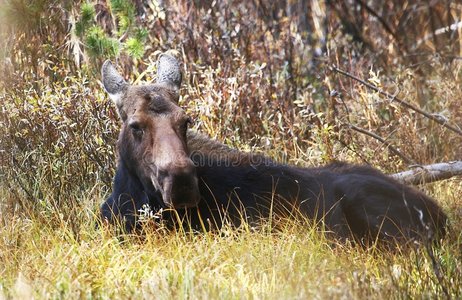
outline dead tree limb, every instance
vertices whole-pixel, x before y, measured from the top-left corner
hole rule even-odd
[[[462,161],[452,161],[454,162],[440,163],[428,165],[418,165],[410,166],[414,169],[398,173],[392,174],[390,176],[395,179],[406,184],[416,185],[433,182],[450,178],[456,176],[462,176]]]
[[[386,92],[372,84],[369,83],[347,72],[337,68],[335,65],[330,68],[335,71],[358,82],[386,97],[390,100],[398,102],[399,104],[420,114],[445,127],[461,136],[462,136],[462,130],[451,125],[447,123],[446,119],[440,116],[428,113],[417,107]]]
[[[462,21],[460,21],[445,27],[441,28],[440,28],[426,35],[421,39],[419,39],[414,47],[414,48],[418,48],[421,44],[435,36],[436,36],[453,31],[460,30],[458,29],[462,28]]]
[[[415,164],[415,162],[411,159],[407,157],[403,154],[400,152],[387,141],[383,138],[371,132],[364,129],[351,124],[347,124],[348,127],[356,131],[364,134],[374,138],[378,140],[384,144],[388,149],[396,155],[400,157],[406,164]]]

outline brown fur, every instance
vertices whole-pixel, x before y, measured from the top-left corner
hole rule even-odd
[[[101,207],[102,215],[111,222],[117,219],[124,221],[126,230],[130,231],[137,227],[138,211],[145,205],[158,212],[161,208],[174,208],[179,219],[186,219],[188,228],[202,229],[206,220],[205,228],[219,227],[228,222],[238,227],[243,221],[253,222],[262,218],[286,215],[296,211],[302,216],[324,224],[330,230],[343,237],[353,237],[361,241],[420,240],[432,239],[444,235],[447,217],[435,201],[414,188],[406,186],[369,167],[338,163],[316,168],[301,168],[277,163],[262,155],[238,151],[199,133],[186,130],[189,120],[185,113],[178,105],[179,71],[171,57],[163,64],[174,69],[161,70],[162,83],[142,86],[128,86],[107,62],[103,67],[103,82],[116,103],[123,123],[118,143],[119,161],[112,194]]]

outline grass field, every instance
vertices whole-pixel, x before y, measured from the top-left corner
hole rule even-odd
[[[383,252],[373,248],[366,249],[332,241],[324,237],[323,233],[308,224],[289,222],[275,232],[265,225],[257,229],[243,228],[239,230],[227,228],[218,233],[206,233],[192,234],[148,228],[144,236],[129,236],[117,237],[107,229],[95,229],[94,216],[96,204],[102,199],[89,190],[81,200],[84,208],[74,216],[77,227],[57,210],[53,222],[45,214],[26,217],[16,214],[2,215],[3,223],[0,230],[1,297],[23,299],[39,298],[134,299],[208,299],[308,299],[312,298],[333,299],[370,298],[379,299],[402,298],[460,298],[462,290],[460,231],[452,232],[442,245],[434,248],[435,266],[424,246],[405,251]],[[449,181],[434,188],[432,194],[446,203],[457,202],[462,192],[460,185]],[[460,210],[457,217],[460,227]]]
[[[9,168],[4,168],[1,185],[0,270],[0,298],[28,299],[33,298],[83,298],[124,299],[128,298],[165,299],[308,299],[312,298],[333,299],[445,298],[462,298],[461,208],[462,186],[458,178],[421,186],[426,192],[436,198],[450,217],[452,229],[440,245],[429,248],[424,245],[392,252],[382,251],[374,248],[366,249],[330,239],[317,227],[307,222],[287,220],[275,228],[270,221],[257,228],[225,228],[219,232],[194,234],[146,225],[144,236],[118,236],[109,228],[96,228],[98,207],[110,190],[110,181],[115,159],[115,137],[118,125],[112,105],[96,87],[91,93],[85,81],[73,79],[61,83],[58,94],[45,91],[41,96],[30,95],[26,102],[15,102],[15,93],[6,94],[6,106],[17,113],[4,118],[4,124],[15,125],[14,134],[2,136],[17,154]],[[326,136],[333,133],[316,129],[314,133],[314,143],[304,151],[293,143],[290,149],[281,139],[268,148],[264,145],[249,147],[240,135],[226,139],[230,145],[243,149],[263,152],[299,165],[320,164],[326,149]],[[214,119],[199,115],[194,110],[207,108],[193,101],[185,104],[199,120],[195,127],[219,137],[221,126],[213,126]],[[355,152],[338,147],[335,155],[340,159],[356,161]],[[387,158],[377,155],[372,161],[393,171],[398,168],[382,162]],[[24,140],[36,149],[19,148]],[[379,154],[371,147],[361,153]],[[197,93],[193,86],[184,93]],[[82,100],[78,108],[71,104]]]
[[[246,225],[209,233],[172,230],[147,222],[142,235],[117,235],[112,228],[96,227],[99,206],[109,194],[117,157],[116,142],[120,124],[115,108],[102,90],[99,72],[102,62],[110,56],[129,82],[153,81],[158,53],[172,48],[182,62],[183,80],[180,103],[194,121],[192,128],[237,149],[262,153],[284,163],[300,166],[317,166],[337,160],[370,165],[390,174],[416,166],[462,159],[461,136],[408,108],[332,70],[334,65],[460,129],[462,122],[462,50],[460,20],[462,6],[456,1],[356,1],[363,5],[351,5],[352,1],[133,1],[117,0],[104,1],[0,0],[0,152],[0,300],[10,299],[462,299],[462,183],[461,176],[416,187],[435,198],[449,217],[451,230],[438,245],[423,245],[390,251],[355,246],[332,238],[308,220],[267,221],[257,228]]]

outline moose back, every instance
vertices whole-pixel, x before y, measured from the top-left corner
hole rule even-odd
[[[237,227],[243,222],[253,222],[270,217],[300,215],[320,223],[340,237],[349,237],[364,241],[406,241],[441,237],[445,231],[447,217],[435,201],[414,188],[401,184],[371,167],[337,163],[317,168],[301,168],[277,163],[261,155],[241,152],[193,131],[188,129],[190,119],[178,105],[179,93],[182,77],[178,61],[168,54],[162,54],[158,61],[157,81],[153,84],[135,86],[127,83],[110,62],[106,61],[102,67],[102,82],[110,97],[116,105],[123,123],[118,140],[118,162],[112,193],[101,207],[102,217],[111,223],[122,224],[128,233],[138,227],[138,212],[147,206],[156,211],[167,208],[176,210],[177,216],[186,219],[190,228],[203,228],[206,219],[205,227],[218,227],[227,222]]]

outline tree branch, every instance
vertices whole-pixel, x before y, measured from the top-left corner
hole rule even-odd
[[[386,97],[392,101],[396,101],[403,106],[416,112],[447,128],[461,136],[462,136],[462,130],[451,125],[447,124],[447,120],[438,115],[430,114],[411,104],[394,96],[371,84],[347,72],[337,68],[336,66],[332,66],[331,69],[358,82]]]
[[[381,16],[362,0],[356,0],[356,2],[366,9],[367,13],[368,12],[378,20],[380,24],[384,27],[385,31],[389,33],[396,42],[398,46],[398,50],[402,55],[401,51],[402,45],[400,40],[396,34],[391,28],[389,24],[385,21],[385,19]]]
[[[356,131],[364,134],[374,138],[378,140],[384,144],[388,149],[396,155],[400,157],[405,163],[410,164],[414,164],[415,162],[411,159],[407,157],[403,154],[400,152],[387,141],[383,138],[377,135],[376,134],[351,124],[347,124],[348,127]]]
[[[413,169],[389,175],[393,178],[403,183],[407,184],[416,185],[433,182],[450,178],[456,176],[462,176],[462,161],[452,161],[454,162],[440,163],[422,166],[418,165],[410,166],[414,168]]]

